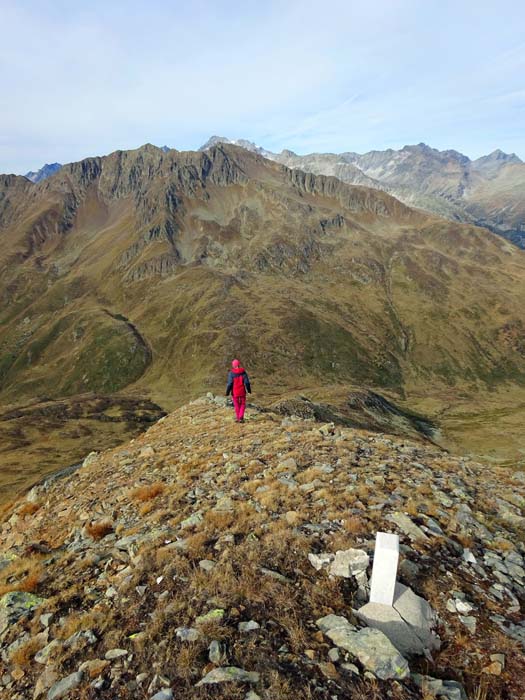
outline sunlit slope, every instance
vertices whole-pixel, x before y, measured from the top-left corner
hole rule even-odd
[[[38,394],[65,395],[88,391],[116,391],[132,386],[177,403],[203,389],[222,386],[225,365],[233,354],[241,356],[256,377],[259,390],[344,383],[363,384],[396,392],[441,392],[452,387],[479,393],[508,382],[519,385],[525,381],[525,253],[484,229],[447,222],[412,210],[381,191],[347,185],[336,179],[292,170],[235,146],[218,146],[205,153],[164,151],[148,146],[70,165],[37,186],[21,178],[2,178],[0,199],[2,249],[1,306],[2,341],[0,368],[2,396],[11,399]]]

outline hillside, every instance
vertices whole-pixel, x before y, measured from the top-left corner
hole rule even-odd
[[[105,698],[269,700],[298,698],[457,699],[518,700],[525,697],[523,605],[525,601],[524,473],[486,467],[419,442],[315,421],[249,406],[246,424],[236,426],[223,398],[209,396],[176,410],[129,444],[88,456],[77,472],[47,481],[4,510],[0,542],[0,639],[4,669],[0,677],[0,695],[11,700]],[[408,599],[427,607],[436,633],[432,652],[399,652],[379,631],[365,626],[356,613],[367,599],[375,532],[398,532],[402,541],[399,580],[409,588]],[[412,634],[419,628],[406,609],[400,622]]]
[[[441,423],[447,441],[447,416],[452,412],[454,447],[515,464],[522,460],[525,363],[525,258],[522,251],[483,229],[449,222],[410,208],[384,192],[289,168],[233,145],[218,145],[205,152],[180,152],[148,146],[63,166],[56,174],[36,184],[15,176],[0,176],[1,294],[0,401],[10,409],[50,400],[72,400],[88,392],[115,399],[115,412],[122,396],[144,401],[169,410],[207,390],[220,391],[231,357],[240,356],[250,370],[259,399],[265,402],[300,392],[340,408],[351,391],[365,387]],[[94,434],[79,437],[79,449],[89,450]],[[509,428],[503,435],[500,421],[507,421]]]
[[[484,226],[507,238],[520,247],[525,248],[525,219],[524,200],[525,164],[514,154],[507,154],[498,149],[492,153],[474,160],[454,150],[440,151],[423,143],[406,146],[399,150],[372,151],[362,154],[351,152],[335,153],[316,153],[300,155],[286,149],[278,153],[273,153],[242,139],[233,141],[222,137],[213,137],[201,148],[205,149],[222,142],[237,144],[287,166],[322,175],[333,175],[345,182],[380,189],[391,194],[407,204],[452,220]]]

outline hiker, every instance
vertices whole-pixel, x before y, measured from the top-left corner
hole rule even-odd
[[[231,392],[235,411],[236,422],[244,422],[244,415],[246,404],[246,392],[251,393],[250,381],[246,372],[241,366],[239,360],[235,359],[232,362],[232,368],[228,374],[226,393],[227,397]]]

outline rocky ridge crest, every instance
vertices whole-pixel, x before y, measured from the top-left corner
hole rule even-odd
[[[212,697],[233,699],[386,697],[399,699],[441,697],[457,700],[465,697],[523,698],[525,628],[521,611],[525,598],[524,473],[486,467],[422,443],[250,407],[245,425],[235,425],[225,399],[208,396],[185,406],[157,422],[149,431],[126,445],[87,457],[79,470],[36,486],[3,515],[0,557],[0,634],[3,664],[0,692],[13,700],[32,698],[199,698]],[[402,655],[393,667],[397,651],[379,630],[363,625],[354,612],[366,591],[374,539],[377,530],[399,532],[402,541],[399,580],[428,601],[436,615],[441,647],[427,657]]]

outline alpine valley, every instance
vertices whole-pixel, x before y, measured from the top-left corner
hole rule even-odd
[[[525,165],[497,156],[454,170],[458,155],[429,153],[423,146],[348,164],[328,175],[330,157],[278,156],[216,139],[198,152],[183,152],[149,145],[58,167],[47,177],[0,176],[0,663],[0,700],[518,700],[524,697],[525,659],[525,468],[525,252],[507,236],[473,224],[473,199],[459,194],[464,180],[481,182],[479,192]],[[248,369],[252,390],[244,424],[236,424],[224,393],[226,373],[234,356]],[[447,160],[448,177],[422,175],[429,161]],[[447,219],[420,207],[425,202],[448,202]],[[510,231],[508,199],[491,201]],[[378,602],[373,593],[377,580],[393,597]],[[435,191],[450,188],[450,199]]]
[[[234,144],[215,137],[198,152],[184,152],[150,145],[66,165],[48,166],[49,177],[0,175],[0,326],[0,482],[3,500],[46,473],[74,463],[94,448],[111,447],[137,434],[163,414],[208,391],[222,392],[229,360],[238,355],[250,372],[256,402],[263,406],[304,395],[342,423],[421,437],[462,453],[516,467],[524,460],[525,370],[525,252],[513,243],[522,244],[525,165],[516,157],[498,152],[473,162],[453,151],[439,152],[422,145],[393,151],[357,154],[298,156],[285,150],[277,156],[245,142]]]

